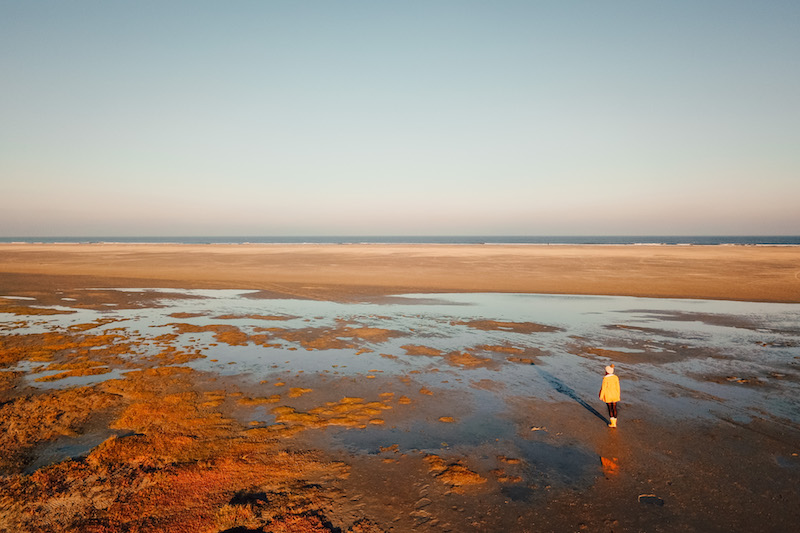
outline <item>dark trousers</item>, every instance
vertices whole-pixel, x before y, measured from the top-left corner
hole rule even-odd
[[[607,403],[609,417],[613,418],[617,418],[617,402],[613,402],[611,403]]]

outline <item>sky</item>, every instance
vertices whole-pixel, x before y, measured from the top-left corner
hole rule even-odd
[[[471,0],[339,1],[77,1],[0,0],[0,236],[585,235],[799,235],[800,223],[800,4],[795,0],[549,1]]]

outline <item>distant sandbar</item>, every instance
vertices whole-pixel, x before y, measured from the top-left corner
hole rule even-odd
[[[0,294],[19,295],[45,288],[114,287],[232,288],[264,291],[265,295],[322,299],[351,300],[403,293],[461,292],[504,292],[712,299],[800,303],[800,247],[766,246],[562,245],[399,245],[373,244],[334,245],[273,245],[73,244],[0,244]]]

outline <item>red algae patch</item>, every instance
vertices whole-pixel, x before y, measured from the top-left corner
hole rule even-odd
[[[507,484],[520,483],[523,481],[523,478],[519,476],[507,474],[503,469],[497,469],[492,471],[492,473],[496,478],[499,483]]]
[[[488,480],[486,478],[460,464],[456,463],[450,465],[442,472],[437,477],[438,480],[454,487],[460,487],[483,484]]]
[[[109,373],[113,370],[106,367],[88,367],[90,368],[85,368],[69,370],[52,375],[38,378],[34,381],[39,382],[51,382],[67,378],[85,376],[101,375]]]
[[[48,332],[47,333],[20,335],[5,335],[0,338],[0,366],[10,366],[22,360],[46,362],[71,357],[113,357],[131,353],[133,346],[126,337],[116,334],[85,335],[81,334],[69,334]],[[118,358],[114,362],[122,362]]]
[[[0,425],[4,429],[0,436],[0,448],[3,452],[0,456],[0,470],[7,472],[19,472],[28,461],[31,449],[37,444],[48,441],[60,436],[73,436],[95,414],[119,404],[119,398],[112,394],[98,391],[92,388],[76,388],[65,390],[56,390],[34,396],[23,396],[7,402],[0,407]]]
[[[336,402],[328,402],[323,406],[312,409],[307,412],[301,412],[289,406],[273,407],[272,412],[275,416],[277,422],[282,425],[274,429],[279,430],[287,427],[296,430],[312,428],[323,428],[329,426],[342,426],[364,428],[369,424],[383,424],[382,420],[375,417],[391,407],[385,403],[377,401],[367,402],[362,398],[352,397],[346,397]]]
[[[249,319],[255,320],[276,321],[286,321],[301,318],[296,316],[282,315],[271,315],[249,314],[225,314],[214,317],[215,319],[224,320]]]
[[[172,318],[184,319],[189,318],[194,318],[204,316],[206,316],[206,313],[202,313],[196,312],[198,313],[188,312],[177,312],[166,315]]]
[[[528,334],[532,333],[551,332],[563,331],[561,328],[529,322],[516,322],[488,320],[473,320],[471,321],[454,321],[450,324],[454,326],[461,325],[485,331],[501,331]]]
[[[236,402],[240,405],[247,406],[255,406],[260,405],[277,403],[281,401],[281,396],[276,394],[268,397],[256,397],[252,398],[248,397],[239,398]]]
[[[494,362],[488,358],[481,358],[467,352],[452,352],[446,355],[447,362],[452,366],[471,367],[489,366]]]
[[[14,371],[2,370],[0,373],[0,401],[3,401],[5,398],[10,397],[13,391],[21,381],[24,375],[24,373],[20,371]]]
[[[496,353],[518,355],[525,353],[524,349],[508,345],[480,345],[475,347],[476,350],[492,352]]]
[[[35,307],[24,305],[20,305],[18,301],[2,298],[0,298],[0,313],[9,313],[18,316],[35,316],[39,315],[44,316],[73,314],[77,312],[73,310],[57,309],[42,307]]]
[[[308,388],[294,387],[290,387],[290,391],[288,396],[291,398],[297,398],[305,394],[312,392],[312,389]]]
[[[404,335],[400,332],[378,328],[341,326],[334,328],[306,328],[291,330],[280,328],[255,328],[255,331],[267,332],[276,337],[285,341],[297,343],[307,350],[350,349],[360,348],[361,343],[367,342],[378,343],[385,342],[391,338]]]
[[[400,347],[406,351],[406,355],[419,356],[441,356],[443,352],[435,348],[419,345],[405,345]]]
[[[584,351],[589,354],[595,355],[600,357],[615,358],[624,355],[629,355],[622,352],[600,348],[589,348]]]
[[[405,335],[397,331],[378,328],[361,327],[355,328],[346,327],[342,329],[341,336],[345,336],[378,343],[386,342],[393,337],[401,336]]]
[[[348,476],[348,468],[342,463],[322,461],[317,453],[284,451],[272,431],[246,429],[217,410],[227,395],[224,390],[201,391],[197,389],[198,374],[190,369],[173,367],[128,372],[124,379],[111,380],[95,387],[50,392],[30,398],[18,398],[0,407],[0,419],[7,430],[0,434],[0,448],[15,452],[2,454],[0,464],[5,471],[19,471],[27,461],[27,451],[37,444],[64,435],[76,435],[90,415],[104,409],[113,420],[111,427],[136,432],[128,437],[111,437],[94,449],[84,461],[68,461],[41,468],[29,476],[15,475],[0,477],[0,527],[9,531],[90,532],[142,531],[177,532],[218,531],[243,527],[259,531],[329,531],[324,513],[325,485]],[[364,519],[355,515],[343,527],[355,526]],[[362,410],[373,406],[363,401]]]
[[[513,363],[528,365],[532,365],[535,361],[531,358],[510,357],[506,360]]]
[[[454,492],[459,492],[462,487],[478,485],[486,483],[487,479],[466,467],[461,462],[448,463],[439,456],[432,454],[424,457],[424,461],[428,466],[429,472],[433,474],[440,481],[454,488]]]
[[[113,318],[101,318],[89,323],[72,325],[67,328],[68,331],[73,332],[81,332],[108,324],[120,321],[119,319]]]
[[[183,323],[167,324],[173,327],[179,334],[194,333],[213,332],[215,339],[219,342],[233,346],[246,346],[251,340],[247,334],[241,331],[238,327],[230,325],[213,325],[199,326]]]
[[[180,349],[173,346],[166,346],[158,353],[152,356],[144,357],[140,358],[141,361],[145,361],[155,363],[160,366],[164,366],[184,364],[191,361],[207,357],[198,350],[191,352]]]

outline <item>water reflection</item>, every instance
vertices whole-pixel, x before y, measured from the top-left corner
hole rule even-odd
[[[44,357],[24,358],[7,369],[25,373],[25,384],[34,387],[70,387],[119,378],[129,369],[163,365],[182,365],[251,383],[298,380],[316,390],[319,379],[341,384],[318,402],[335,401],[348,394],[373,395],[386,391],[411,397],[415,406],[440,405],[440,415],[455,415],[455,424],[442,424],[419,407],[416,415],[362,431],[330,430],[328,437],[353,450],[368,451],[392,443],[403,449],[432,450],[447,446],[478,447],[494,442],[509,443],[533,465],[557,464],[563,478],[575,464],[576,475],[599,468],[597,457],[575,446],[557,446],[518,436],[520,429],[510,414],[510,401],[525,397],[537,402],[561,402],[566,398],[575,409],[607,423],[596,395],[604,365],[614,361],[623,384],[623,405],[653,406],[676,418],[690,416],[745,421],[754,416],[772,417],[800,424],[800,305],[617,297],[492,294],[401,295],[360,303],[254,298],[248,291],[159,289],[158,294],[142,289],[153,308],[73,309],[73,314],[45,315],[26,321],[8,313],[0,314],[0,326],[10,336],[72,334],[94,339],[85,349],[84,359],[96,359],[112,372],[42,381],[65,370]],[[422,387],[432,393],[429,399],[418,394]],[[460,395],[448,403],[448,394]],[[126,350],[111,350],[122,343]],[[261,415],[263,424],[272,418]]]

